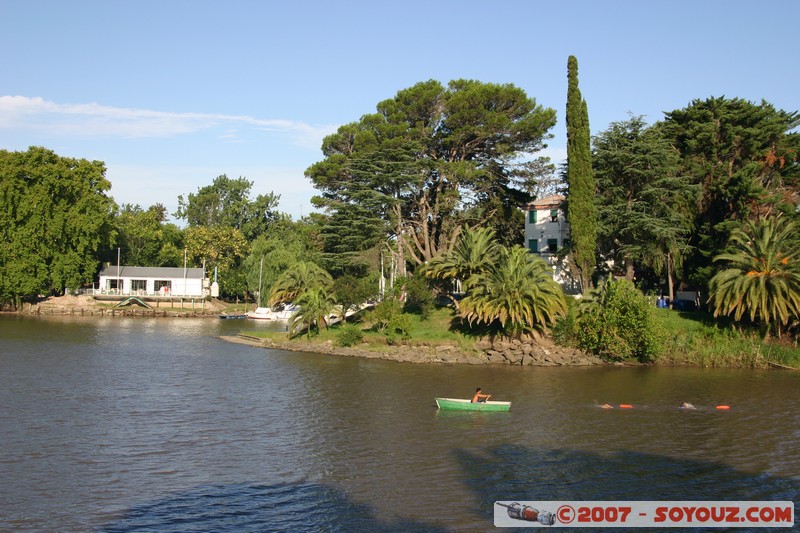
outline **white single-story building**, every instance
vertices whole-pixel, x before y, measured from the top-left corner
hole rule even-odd
[[[100,294],[130,296],[149,296],[201,298],[208,294],[208,285],[203,268],[157,267],[113,266],[107,266],[99,273],[99,286],[95,293]]]

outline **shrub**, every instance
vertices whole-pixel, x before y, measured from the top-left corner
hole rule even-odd
[[[350,347],[359,344],[363,341],[364,335],[359,327],[352,325],[345,325],[336,333],[336,340],[338,345],[344,347]]]
[[[427,279],[416,271],[415,274],[402,280],[406,294],[404,310],[406,312],[418,314],[423,321],[428,319],[435,306],[435,297]]]
[[[567,310],[566,314],[558,319],[551,330],[551,334],[554,340],[558,345],[568,347],[574,347],[578,345],[577,336],[578,332],[577,317],[577,304],[575,298],[566,296]]]
[[[410,337],[411,323],[409,315],[403,313],[403,307],[401,303],[394,299],[387,299],[377,305],[373,313],[374,325],[376,330],[385,333],[390,344],[396,343],[398,334],[404,339]]]
[[[582,306],[577,321],[577,339],[579,347],[597,355],[611,360],[636,359],[642,362],[652,362],[659,355],[661,338],[659,325],[655,319],[654,310],[645,297],[633,284],[624,279],[610,280],[601,283]]]

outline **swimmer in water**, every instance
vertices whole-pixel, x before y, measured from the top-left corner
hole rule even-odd
[[[681,409],[687,409],[691,410],[696,408],[693,405],[693,404],[687,402],[683,402],[680,406]]]

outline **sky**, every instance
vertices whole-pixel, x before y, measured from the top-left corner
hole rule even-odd
[[[800,71],[796,64],[800,1],[681,0],[655,1],[432,0],[372,1],[141,0],[127,1],[0,0],[0,150],[21,151],[41,145],[61,156],[104,161],[117,204],[165,205],[171,214],[178,207],[178,196],[196,192],[220,175],[253,181],[252,196],[273,192],[281,197],[278,209],[297,219],[313,211],[310,200],[316,192],[303,171],[322,158],[321,140],[337,128],[375,111],[376,104],[421,81],[467,79],[518,86],[540,105],[557,110],[558,121],[544,153],[557,163],[566,157],[565,113],[568,56],[578,58],[580,90],[587,103],[593,135],[632,115],[644,115],[648,124],[663,119],[663,113],[687,107],[693,100],[718,96],[768,102],[785,111],[800,110]]]

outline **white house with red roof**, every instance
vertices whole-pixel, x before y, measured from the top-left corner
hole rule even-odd
[[[554,279],[563,286],[568,293],[578,289],[577,281],[570,274],[566,259],[559,257],[558,252],[569,245],[570,231],[566,216],[564,201],[565,197],[559,194],[552,194],[526,204],[523,208],[525,215],[525,244],[529,252],[536,254],[546,261],[552,267]]]

